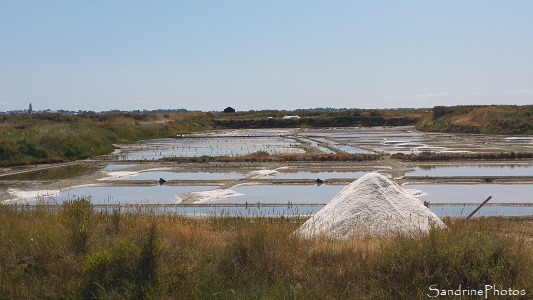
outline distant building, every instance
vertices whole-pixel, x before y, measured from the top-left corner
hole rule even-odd
[[[29,103],[29,107],[28,112],[30,114],[33,112],[32,105],[33,104]]]
[[[288,115],[286,116],[285,116],[281,119],[300,119],[300,116],[296,115]]]
[[[231,107],[228,107],[224,109],[223,112],[226,113],[235,113],[235,109]]]

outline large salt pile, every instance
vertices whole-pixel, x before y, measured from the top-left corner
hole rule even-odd
[[[404,191],[401,187],[384,176],[377,173],[369,173],[348,185],[342,190],[322,209],[307,221],[295,233],[304,237],[323,236],[331,238],[340,238],[374,236],[388,236],[397,234],[412,235],[428,232],[433,226],[442,228],[446,227],[442,221],[416,198]]]

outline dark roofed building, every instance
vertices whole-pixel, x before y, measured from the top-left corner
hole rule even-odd
[[[226,113],[234,113],[235,111],[235,109],[231,107],[228,107],[224,109],[223,112]]]

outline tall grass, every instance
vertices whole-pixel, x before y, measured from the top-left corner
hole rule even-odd
[[[160,243],[158,239],[158,231],[156,223],[153,223],[135,239],[130,239],[120,238],[116,240],[109,246],[97,250],[86,257],[82,267],[83,272],[82,277],[84,284],[82,292],[83,297],[88,299],[97,298],[113,298],[142,299],[146,297],[157,277],[157,266],[160,250]]]
[[[445,289],[456,289],[460,285],[468,289],[482,289],[487,284],[510,288],[523,287],[531,288],[530,277],[531,260],[528,256],[530,245],[511,237],[499,235],[491,231],[479,230],[476,225],[469,224],[465,229],[454,226],[448,231],[433,230],[428,236],[415,240],[403,239],[387,248],[378,258],[377,269],[381,275],[383,287],[387,289],[389,296],[398,295],[404,298],[423,298],[428,292],[427,287],[437,285]],[[487,221],[478,219],[478,226]]]
[[[87,202],[66,203],[59,213],[41,210],[0,207],[0,296],[7,299],[49,298],[90,299],[102,298],[157,299],[242,299],[256,298],[277,299],[426,299],[429,285],[435,284],[442,288],[456,288],[460,285],[471,288],[483,288],[485,284],[495,284],[500,287],[525,290],[528,294],[512,299],[531,299],[533,290],[532,219],[479,218],[463,224],[462,220],[446,219],[449,230],[434,230],[429,235],[416,238],[401,237],[340,240],[316,239],[303,239],[291,233],[304,221],[300,218],[240,217],[188,218],[176,215],[162,215],[93,211],[87,219]],[[85,222],[92,230],[87,236],[77,230]],[[73,240],[72,234],[81,234],[82,238]]]
[[[89,200],[83,199],[76,200],[68,201],[62,205],[61,218],[62,223],[67,231],[67,240],[71,247],[74,253],[82,253],[86,251],[88,246],[89,240],[93,231],[93,221],[94,213]]]

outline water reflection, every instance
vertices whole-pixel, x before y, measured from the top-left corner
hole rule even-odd
[[[414,171],[406,173],[407,176],[533,176],[533,165],[520,165],[516,164],[504,165],[498,165],[472,165],[450,166],[417,166]]]
[[[372,171],[366,171],[354,172],[339,172],[329,171],[331,172],[321,171],[314,172],[310,171],[299,171],[291,172],[284,170],[279,170],[280,173],[275,177],[278,179],[314,179],[318,178],[322,179],[343,178],[353,178],[354,180]]]
[[[39,202],[37,198],[24,199],[34,204],[47,203],[60,204],[67,200],[82,198],[89,198],[92,204],[150,204],[173,203],[177,202],[177,195],[184,193],[196,191],[203,191],[218,188],[215,186],[151,186],[147,187],[83,187],[75,188],[62,192],[58,195],[50,199],[44,199]]]
[[[316,213],[322,209],[325,205],[301,206],[282,206],[270,207],[250,205],[246,207],[242,206],[238,207],[220,206],[215,207],[195,206],[165,206],[137,205],[127,206],[105,205],[95,205],[94,210],[104,212],[111,213],[117,210],[121,212],[153,214],[176,214],[201,217],[205,216],[216,217],[280,217],[297,216],[308,217]],[[490,206],[481,208],[474,217],[487,216],[529,216],[533,215],[533,206]],[[467,217],[478,205],[466,205],[464,206],[433,206],[429,208],[439,217]],[[27,210],[36,209],[37,206],[31,205],[16,205],[15,208],[19,210]],[[57,210],[58,206],[38,206],[40,210],[45,211],[53,212]]]
[[[165,214],[172,213],[190,216],[204,216],[227,217],[270,217],[293,216],[309,216],[319,211],[324,206],[304,206],[282,207],[259,207],[255,206],[241,207],[185,207],[181,206],[175,207],[159,207],[138,206],[134,207],[125,207],[121,208],[121,211],[157,214]],[[109,207],[99,207],[96,209],[111,212],[117,208]]]
[[[344,186],[326,185],[317,186],[315,185],[255,185],[251,186],[240,186],[232,188],[233,191],[244,195],[224,200],[214,201],[213,203],[259,203],[287,203],[300,204],[304,203],[315,204],[315,203],[324,204],[328,203]]]
[[[212,156],[232,156],[250,154],[260,151],[264,151],[270,154],[291,153],[304,153],[304,149],[298,148],[297,140],[281,137],[210,137],[208,138],[190,138],[168,139],[150,140],[143,143],[131,144],[117,145],[120,150],[117,155],[119,160],[153,160],[165,157],[189,157]]]
[[[533,184],[425,184],[423,185],[403,185],[404,188],[420,190],[427,194],[418,199],[432,203],[481,203],[489,196],[493,197],[490,203],[533,203]]]
[[[138,164],[110,164],[106,166],[100,171],[106,172],[122,170],[128,168],[132,167],[139,166]]]
[[[363,149],[362,148],[346,144],[347,143],[340,143],[336,141],[330,139],[322,138],[314,138],[314,140],[318,141],[324,144],[328,144],[328,146],[341,152],[343,152],[351,154],[374,154],[374,152]]]
[[[533,206],[484,206],[474,215],[475,217],[484,216],[524,216],[533,215]],[[441,217],[466,217],[478,207],[477,205],[468,205],[464,206],[433,206],[429,208],[437,215]]]
[[[218,180],[233,179],[237,179],[245,177],[245,174],[234,172],[221,173],[217,172],[181,172],[159,171],[151,171],[149,172],[141,172],[135,175],[123,178],[116,178],[119,180],[158,180],[159,178],[163,178],[168,181],[169,180]]]
[[[291,207],[287,206],[275,207],[259,207],[251,205],[247,207],[144,207],[140,206],[134,207],[122,208],[123,211],[161,214],[168,213],[173,213],[191,216],[209,216],[232,217],[242,216],[249,217],[304,216],[310,216],[315,214],[323,208],[323,205],[313,206],[295,206]],[[475,216],[524,216],[533,215],[533,207],[529,206],[492,206],[488,207],[484,207],[477,212]],[[430,208],[438,217],[466,217],[478,206],[435,206]],[[105,211],[112,212],[114,208],[98,208]]]
[[[3,176],[0,175],[0,180],[19,181],[17,180],[33,181],[52,180],[69,179],[82,176],[89,175],[99,170],[98,166],[86,164],[76,164],[78,165],[58,166],[54,166],[47,168],[39,170],[31,171],[9,175]]]

